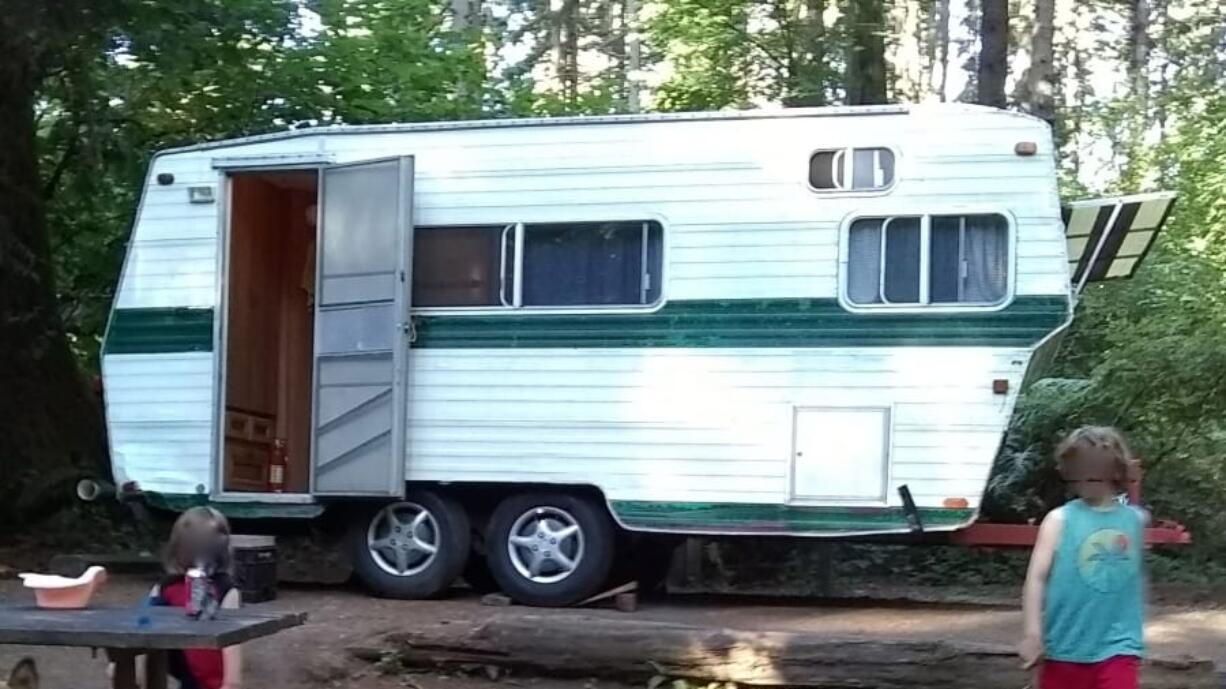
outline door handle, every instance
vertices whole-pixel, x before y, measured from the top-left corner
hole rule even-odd
[[[416,323],[414,319],[410,318],[407,322],[401,322],[398,326],[403,334],[407,335],[410,344],[415,343],[417,339],[417,334]]]

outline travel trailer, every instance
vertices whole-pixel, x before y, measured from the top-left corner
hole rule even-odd
[[[597,593],[618,565],[652,566],[652,536],[721,535],[838,537],[954,531],[972,524],[1017,396],[1069,324],[1077,291],[1088,282],[1131,275],[1173,206],[1169,193],[1060,206],[1050,128],[1029,116],[964,104],[484,121],[303,129],[166,150],[152,159],[105,340],[102,367],[114,479],[122,492],[169,511],[207,502],[236,517],[314,517],[333,510],[350,520],[355,572],[378,595],[424,598],[483,564],[504,592],[529,605],[565,605]]]

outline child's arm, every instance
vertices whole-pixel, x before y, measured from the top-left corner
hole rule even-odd
[[[1062,509],[1056,509],[1047,515],[1041,524],[1029,564],[1023,591],[1023,613],[1024,631],[1023,640],[1019,650],[1025,668],[1029,668],[1036,664],[1043,654],[1042,614],[1046,584],[1050,573],[1055,551],[1060,539],[1063,523]]]
[[[239,644],[223,649],[223,657],[224,675],[222,689],[240,689],[242,682],[242,652]],[[233,587],[222,600],[221,607],[228,609],[236,609],[240,607],[241,601],[240,591]]]

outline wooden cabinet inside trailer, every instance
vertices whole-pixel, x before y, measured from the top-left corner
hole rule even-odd
[[[226,363],[225,367],[224,486],[225,491],[264,491],[269,489],[268,470],[275,438],[284,439],[286,450],[285,492],[306,492],[309,486],[315,263],[315,221],[317,173],[313,171],[237,174],[231,176],[229,240],[227,271]]]

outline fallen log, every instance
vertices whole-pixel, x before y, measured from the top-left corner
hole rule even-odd
[[[641,682],[656,676],[706,682],[731,682],[744,685],[853,689],[947,689],[1020,688],[1029,684],[1029,673],[1022,671],[1012,649],[996,646],[938,641],[899,641],[864,639],[834,639],[810,633],[748,631],[597,617],[508,614],[494,617],[465,632],[445,627],[388,635],[383,649],[350,649],[361,658],[387,661],[389,656],[408,668],[453,668],[495,667],[554,677],[596,677]],[[1144,668],[1142,685],[1147,689],[1197,689],[1222,686],[1211,662],[1186,658],[1148,660]]]

